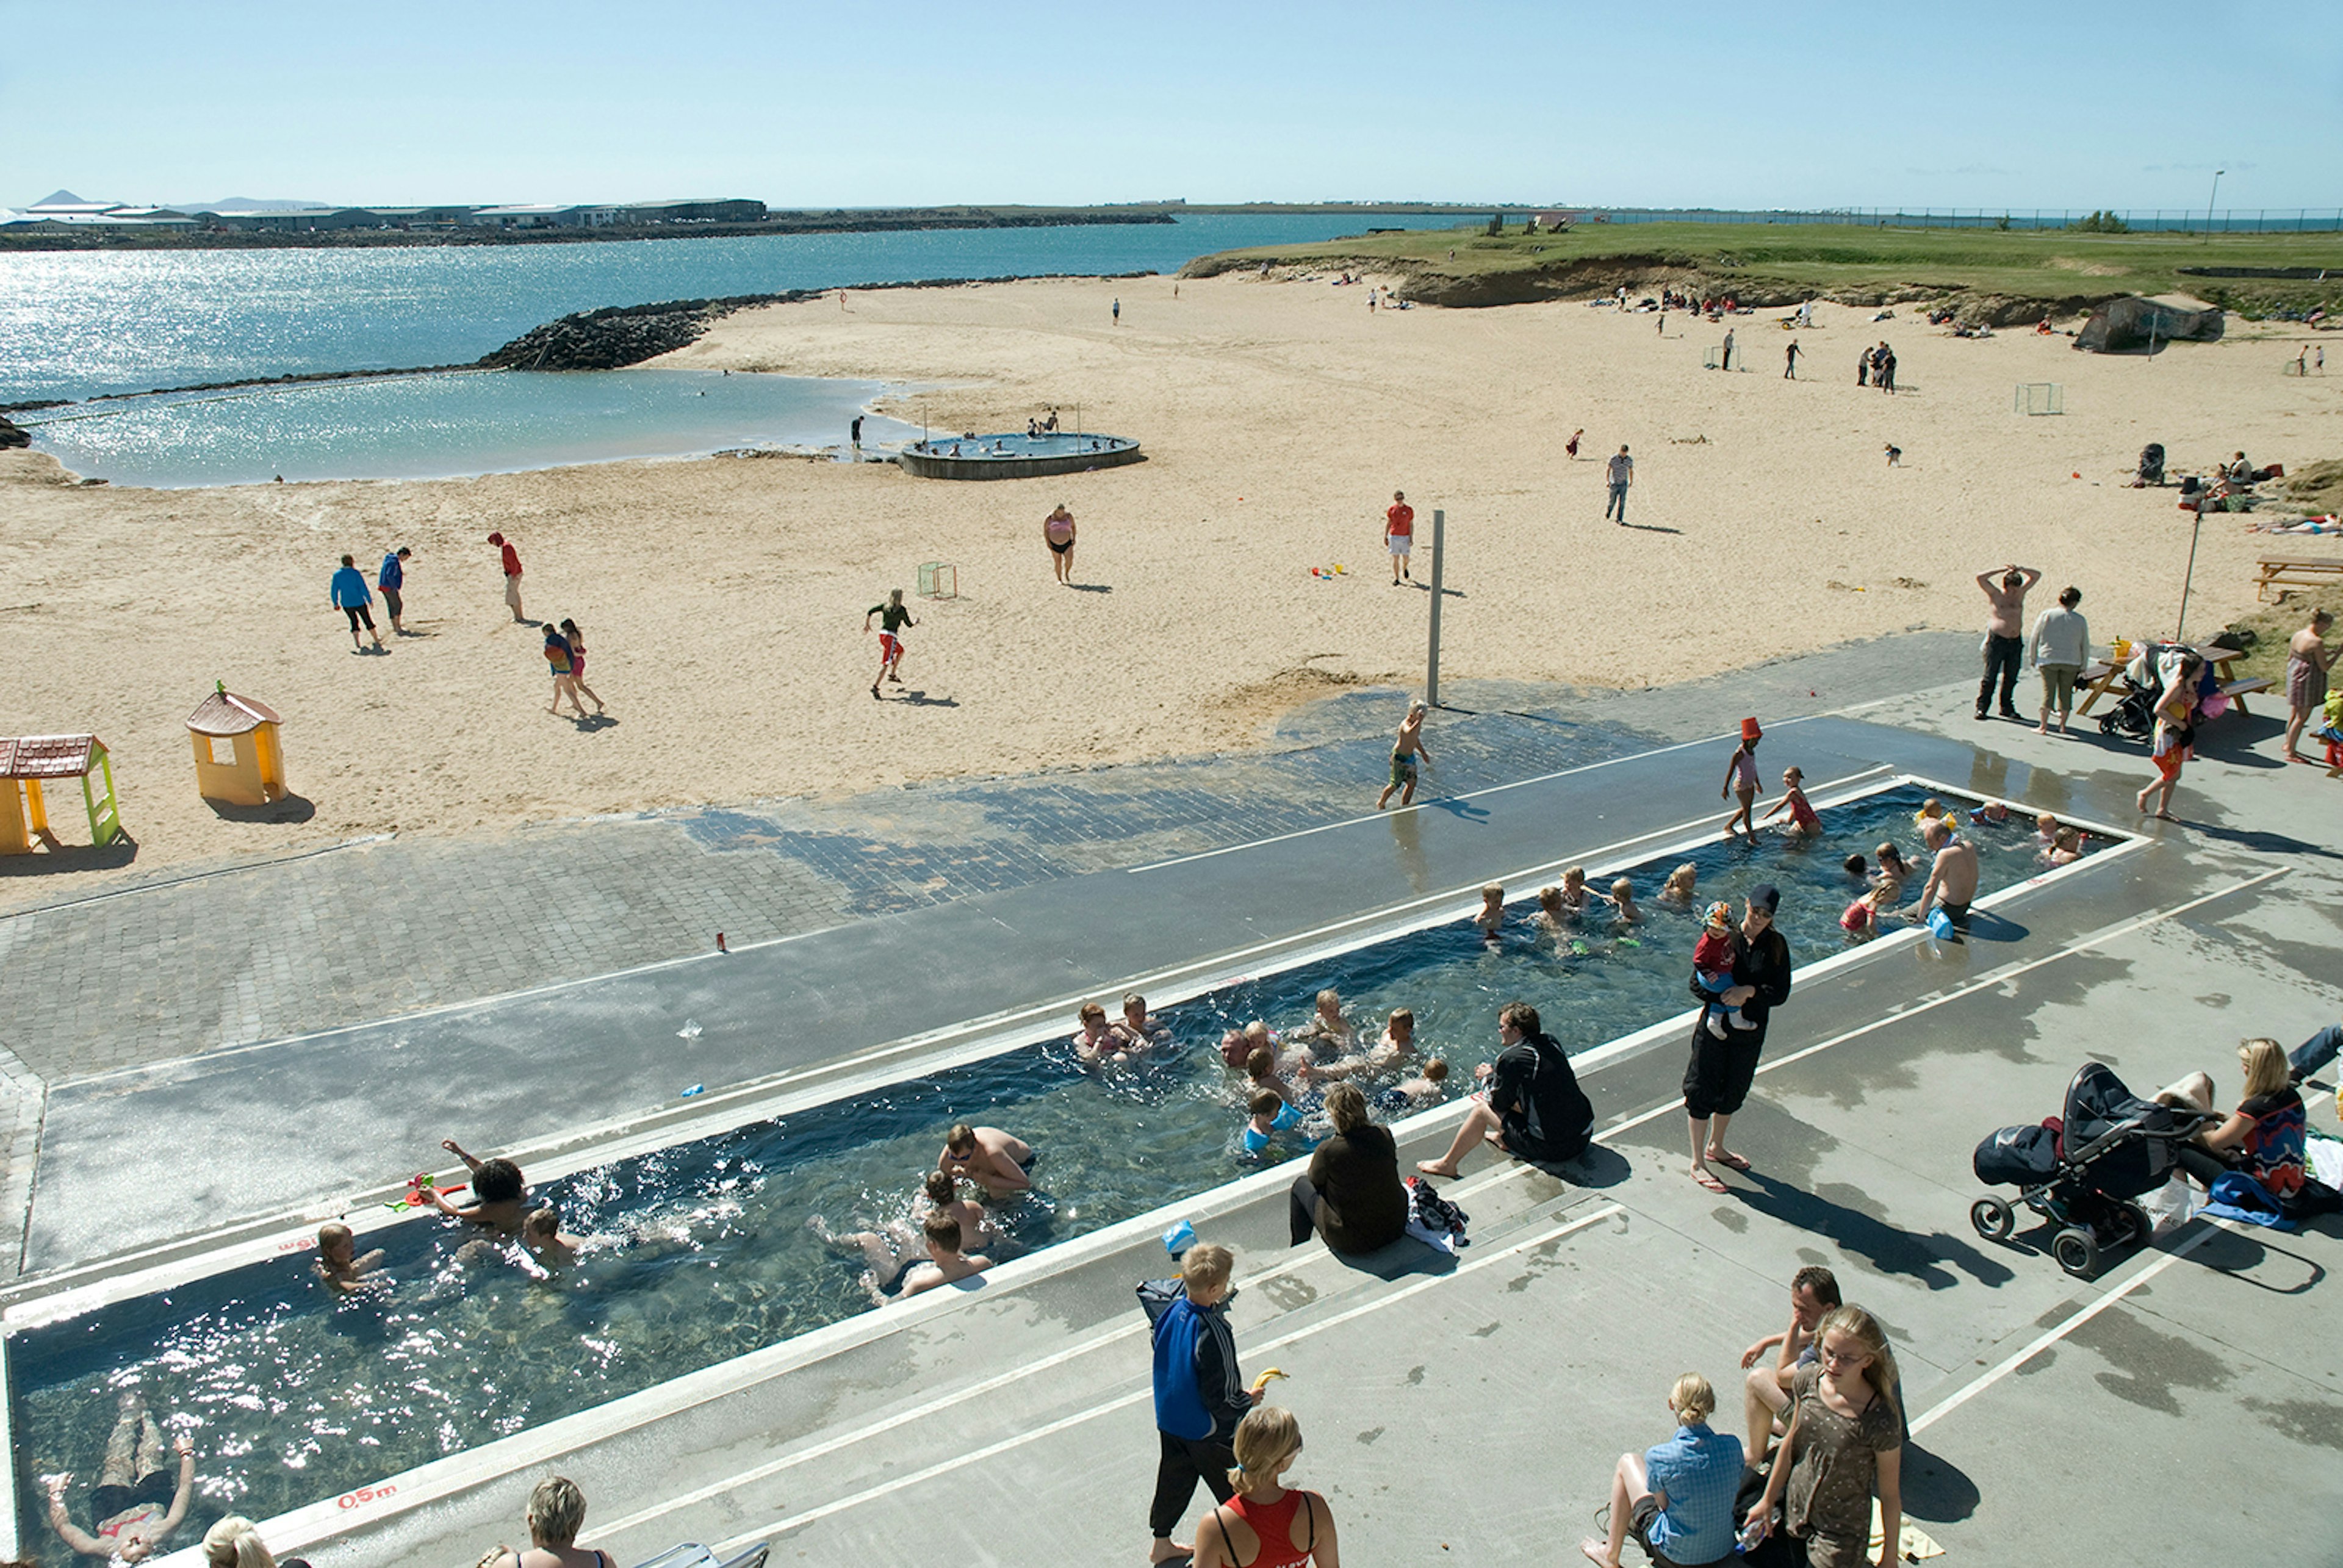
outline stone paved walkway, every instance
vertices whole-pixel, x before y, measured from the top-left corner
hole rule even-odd
[[[706,950],[720,930],[738,946],[1043,879],[1209,850],[1360,815],[1371,807],[1405,693],[1380,689],[1332,699],[1297,711],[1262,749],[1140,765],[881,789],[834,803],[794,800],[558,824],[457,838],[390,839],[288,859],[122,882],[104,894],[0,915],[0,1178],[18,1169],[17,1144],[37,1122],[22,1103],[43,1084],[570,980]],[[1965,634],[1930,634],[1830,650],[1678,688],[1618,694],[1488,683],[1452,685],[1428,734],[1438,762],[1422,794],[1447,797],[1727,728],[1745,710],[1782,719],[1942,684],[1975,657]]]

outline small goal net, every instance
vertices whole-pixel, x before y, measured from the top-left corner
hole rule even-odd
[[[2053,383],[2016,384],[2014,395],[2014,411],[2028,416],[2063,415],[2063,385]]]
[[[931,599],[950,599],[958,598],[956,568],[949,563],[930,562],[919,566],[916,589],[917,597]]]

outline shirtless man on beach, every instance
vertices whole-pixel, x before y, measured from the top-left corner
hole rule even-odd
[[[1030,1170],[1036,1157],[1030,1145],[996,1127],[971,1127],[963,1123],[951,1128],[937,1168],[947,1174],[975,1181],[994,1199],[1015,1195],[1031,1190]]]
[[[2043,575],[2037,570],[2010,564],[2002,568],[1997,584],[1992,572],[1980,573],[1975,579],[1991,606],[1984,653],[1985,672],[1978,689],[1976,717],[1982,720],[1991,716],[1988,709],[1996,680],[1999,678],[1999,716],[2023,719],[2014,704],[2014,692],[2023,661],[2026,594]]]
[[[1970,906],[1976,896],[1979,872],[1976,849],[1966,840],[1956,838],[1952,827],[1941,819],[1931,821],[1924,832],[1924,842],[1935,859],[1921,897],[1907,916],[1915,923],[1925,921],[1932,904],[1945,911],[1956,931],[1965,932],[1969,929]]]
[[[1379,795],[1375,809],[1383,810],[1394,790],[1401,791],[1401,806],[1410,806],[1418,779],[1417,759],[1427,763],[1432,760],[1422,739],[1422,727],[1429,709],[1423,700],[1411,702],[1411,706],[1398,730],[1391,757],[1390,780]]]

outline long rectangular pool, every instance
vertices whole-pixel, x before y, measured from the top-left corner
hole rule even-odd
[[[1856,891],[1841,861],[1890,839],[1916,859],[1918,787],[1899,786],[1825,809],[1819,839],[1708,844],[1627,868],[1636,890],[1644,922],[1624,928],[1600,917],[1557,934],[1532,922],[1534,888],[1509,888],[1509,928],[1493,945],[1464,918],[1287,971],[1243,980],[1161,1011],[1173,1040],[1143,1065],[1101,1073],[1077,1063],[1063,1034],[971,1065],[539,1183],[588,1247],[578,1266],[549,1278],[512,1251],[474,1244],[457,1222],[419,1216],[371,1231],[358,1243],[388,1253],[380,1285],[343,1300],[321,1288],[304,1252],[250,1265],[15,1332],[6,1342],[16,1493],[25,1543],[48,1535],[40,1477],[67,1470],[82,1479],[69,1503],[80,1523],[122,1391],[136,1390],[166,1429],[189,1432],[199,1452],[197,1500],[176,1545],[228,1512],[267,1519],[870,1310],[859,1258],[822,1243],[811,1221],[848,1231],[904,1218],[951,1121],[997,1123],[1040,1150],[1033,1193],[995,1208],[1008,1255],[1034,1251],[1219,1186],[1260,1166],[1242,1151],[1238,1076],[1221,1064],[1222,1030],[1258,1017],[1282,1030],[1305,1021],[1320,989],[1338,990],[1355,1021],[1373,1029],[1393,1007],[1413,1009],[1421,1050],[1451,1062],[1454,1085],[1496,1051],[1495,1010],[1509,1000],[1533,1002],[1560,1041],[1576,1053],[1682,1012],[1696,913],[1655,900],[1665,872],[1687,859],[1698,869],[1697,907],[1770,880],[1783,889],[1778,924],[1802,969],[1848,946],[1838,918]],[[1982,853],[1981,897],[2046,870],[2027,820],[1962,826]],[[1298,1140],[1272,1147],[1272,1161],[1304,1152]]]

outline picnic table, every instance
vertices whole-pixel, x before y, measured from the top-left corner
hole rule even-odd
[[[2320,559],[2266,558],[2258,561],[2259,574],[2257,580],[2258,601],[2268,599],[2268,588],[2273,586],[2318,587],[2343,584],[2343,557]]]
[[[2212,666],[2220,688],[2239,713],[2249,713],[2245,699],[2248,694],[2271,689],[2273,682],[2266,678],[2233,678],[2234,662],[2247,656],[2245,651],[2219,644],[2177,645],[2193,650]],[[2078,677],[2078,683],[2087,688],[2077,712],[2087,714],[2097,699],[2121,683],[2124,665],[2107,661],[2099,661],[2087,665]]]

